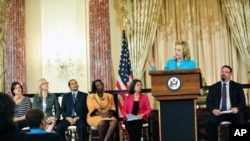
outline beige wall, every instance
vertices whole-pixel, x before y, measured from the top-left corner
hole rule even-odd
[[[36,92],[36,82],[42,77],[46,78],[50,83],[50,92],[63,92],[68,91],[67,81],[72,78],[77,79],[80,86],[80,90],[84,91],[88,91],[89,86],[88,63],[88,24],[88,1],[82,0],[60,0],[60,2],[56,0],[26,0],[25,3],[26,34],[27,74],[28,93],[32,93]]]
[[[88,59],[89,54],[88,47],[89,46],[88,39],[89,32],[88,23],[88,13],[89,9],[88,4],[89,1],[83,0],[60,0],[60,4],[57,0],[26,0],[25,3],[26,35],[26,49],[27,61],[27,77],[28,93],[36,93],[37,81],[44,76],[50,83],[50,92],[67,92],[68,90],[67,81],[71,78],[76,78],[80,86],[79,89],[86,92],[90,90],[88,63]],[[117,78],[117,74],[119,65],[121,50],[121,30],[117,24],[116,14],[112,0],[109,1],[110,13],[110,23],[112,63],[113,68],[112,72],[114,89],[115,87],[115,82]],[[65,71],[66,75],[62,78],[62,71],[59,66],[61,64],[52,63],[52,61],[58,59],[55,57],[67,59],[68,51],[74,54],[80,53],[78,58],[70,58],[74,61],[73,69]],[[152,106],[156,104],[150,93],[149,95]],[[67,51],[62,56],[58,55],[62,49]],[[72,37],[80,39],[81,40],[70,40]],[[150,88],[146,86],[150,84],[151,83],[146,83],[144,88]],[[79,67],[76,67],[76,64],[83,64]],[[69,46],[61,46],[66,43]],[[71,74],[72,71],[77,73]]]
[[[54,42],[60,42],[66,38],[71,38],[71,36],[76,36],[82,38],[80,42],[80,46],[85,48],[82,52],[84,52],[80,55],[85,57],[81,59],[82,63],[86,64],[83,69],[83,77],[78,77],[77,79],[82,87],[82,90],[87,91],[91,88],[89,87],[88,62],[88,34],[88,1],[82,0],[60,0],[60,5],[55,5],[59,2],[56,0],[26,0],[25,6],[26,32],[27,73],[28,87],[28,93],[32,93],[35,92],[36,82],[42,77],[47,78],[50,74],[43,72],[46,68],[46,60],[44,63],[43,58],[45,57],[50,58],[52,57],[46,56],[46,52],[52,56],[57,56],[57,51],[53,52],[54,48],[58,48],[63,46],[59,46]],[[121,32],[120,28],[116,25],[116,15],[115,10],[113,6],[113,0],[111,0],[109,4],[110,8],[110,25],[111,35],[112,57],[113,72],[112,73],[114,82],[113,85],[115,85],[115,81],[117,76],[120,55],[121,49]],[[52,79],[50,85],[50,90],[55,92],[68,91],[67,85],[62,85],[60,90],[54,84],[61,80]],[[71,30],[71,28],[80,32],[76,33],[79,35],[73,35],[65,30]],[[57,27],[59,26],[68,25],[74,25],[75,23],[76,27],[68,26],[64,26],[64,31],[58,31],[56,30],[63,30]],[[68,13],[72,13],[73,17],[74,18],[68,19],[63,18],[63,15],[71,15]],[[71,46],[69,48],[63,47],[63,49],[72,50],[74,43],[73,41]],[[79,48],[75,48],[78,52],[79,52]],[[55,16],[59,13],[58,17]],[[60,34],[64,34],[64,36],[60,35]],[[54,37],[58,35],[60,37]],[[45,50],[41,48],[46,48]],[[59,34],[55,33],[59,32]],[[66,84],[65,80],[63,80]],[[50,8],[53,7],[54,9]],[[57,44],[61,45],[60,43]]]
[[[27,69],[27,92],[30,93],[34,93],[35,83],[38,80],[42,77],[41,70],[41,21],[41,1],[39,0],[33,1],[35,0],[26,0],[25,3],[25,12],[26,38],[26,45]]]

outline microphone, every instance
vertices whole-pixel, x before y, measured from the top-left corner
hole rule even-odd
[[[175,61],[175,69],[177,69],[178,68],[177,59],[174,55]]]

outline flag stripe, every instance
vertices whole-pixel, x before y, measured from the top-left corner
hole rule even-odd
[[[127,39],[125,35],[125,33],[123,30],[122,39],[122,47],[121,51],[120,62],[119,66],[118,75],[116,83],[116,90],[128,90],[129,88],[129,84],[133,79],[133,74],[131,69],[131,65],[129,52],[128,48]],[[126,97],[127,94],[119,94],[118,97],[118,108],[119,116],[122,117],[121,110],[123,102]]]

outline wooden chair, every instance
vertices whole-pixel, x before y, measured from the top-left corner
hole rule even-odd
[[[89,128],[88,126],[89,140],[92,141],[98,141],[99,139],[98,132],[96,127],[90,126]]]
[[[76,141],[78,140],[77,128],[76,125],[70,125],[72,126],[68,126],[68,128],[67,128],[65,136],[66,136],[65,139],[66,137],[66,141],[72,141],[72,139]]]
[[[222,121],[218,127],[218,141],[229,141],[229,127],[231,124],[231,122],[227,121],[223,121],[223,123]]]

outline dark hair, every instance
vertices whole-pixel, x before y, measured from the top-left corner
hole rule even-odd
[[[15,95],[14,90],[16,86],[16,85],[20,85],[22,92],[23,94],[23,85],[22,87],[21,83],[17,82],[13,82],[11,85],[11,92],[14,97]]]
[[[221,68],[221,69],[226,68],[230,69],[229,70],[231,74],[232,73],[232,69],[231,66],[227,65],[223,65]]]
[[[68,85],[70,88],[70,82],[72,81],[76,81],[77,82],[75,79],[71,79],[68,81]]]
[[[13,100],[10,96],[11,95],[5,94],[7,93],[0,92],[0,132],[4,132],[15,131],[15,125],[13,120],[14,114],[15,104]]]
[[[29,127],[32,128],[39,128],[41,123],[44,118],[45,120],[45,116],[43,112],[40,108],[33,108],[29,110],[26,114],[26,121]]]
[[[97,89],[96,85],[95,84],[96,82],[100,82],[103,86],[103,83],[101,79],[97,79],[92,82],[91,93],[96,93]]]
[[[130,94],[134,94],[135,90],[134,89],[137,82],[138,82],[142,83],[141,80],[137,79],[134,79],[130,84],[128,92]]]

